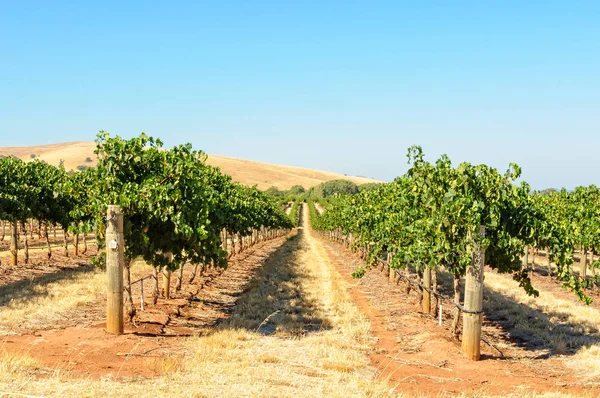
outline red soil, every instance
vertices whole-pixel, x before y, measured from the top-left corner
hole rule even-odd
[[[138,283],[133,290],[133,297],[139,313],[134,320],[135,324],[126,323],[125,334],[118,336],[107,334],[104,329],[104,300],[94,301],[77,310],[63,323],[54,325],[44,330],[22,330],[21,334],[0,337],[0,347],[10,353],[26,353],[44,366],[41,375],[57,370],[75,377],[127,379],[159,376],[163,368],[156,359],[168,356],[180,356],[185,354],[185,338],[191,335],[206,332],[206,327],[214,326],[219,319],[228,317],[241,293],[247,289],[267,257],[277,250],[286,238],[282,237],[252,247],[230,259],[229,266],[225,271],[210,269],[201,276],[197,276],[193,283],[187,283],[192,267],[188,266],[184,275],[183,290],[175,291],[175,273],[171,280],[172,297],[168,299],[161,298],[156,305],[152,305],[150,281],[146,281],[145,298],[146,311],[140,312]],[[12,283],[22,283],[34,275],[38,277],[50,277],[53,272],[60,273],[66,268],[76,269],[79,263],[90,263],[88,258],[68,259],[60,258],[61,266],[44,260],[39,256],[31,260],[33,265],[7,271],[0,278],[0,288]],[[91,269],[89,264],[81,268]]]

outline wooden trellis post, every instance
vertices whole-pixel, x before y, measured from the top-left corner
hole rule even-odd
[[[107,212],[106,237],[106,263],[107,285],[107,332],[113,334],[123,334],[124,330],[123,305],[123,278],[124,256],[123,217],[120,206],[114,205],[109,205]]]
[[[480,348],[482,321],[483,291],[484,270],[485,258],[485,250],[475,245],[473,248],[473,258],[471,264],[468,268],[466,273],[465,288],[464,307],[465,311],[463,315],[463,332],[462,347],[464,355],[471,360],[480,360]],[[481,237],[485,236],[485,227],[481,227],[480,232]]]
[[[422,303],[423,313],[427,314],[431,313],[431,299],[432,271],[429,266],[425,266],[423,273],[423,278],[422,282],[425,287],[423,290],[423,298]]]
[[[395,280],[395,271],[396,270],[392,269],[391,264],[392,255],[388,252],[387,251],[386,258],[387,263],[388,261],[389,275],[389,281],[393,283]]]
[[[170,291],[171,271],[169,267],[170,266],[165,266],[163,270],[162,287],[163,296],[167,299],[171,298],[170,297]],[[167,256],[170,263],[173,261],[173,254],[168,252]]]
[[[10,227],[11,239],[10,243],[11,261],[11,265],[16,266],[18,262],[18,238],[17,223],[18,222],[14,221],[10,223]]]
[[[585,280],[587,277],[587,251],[586,247],[581,249],[580,264],[580,274],[581,278]]]

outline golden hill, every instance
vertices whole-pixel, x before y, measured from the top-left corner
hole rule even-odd
[[[363,177],[347,176],[335,173],[291,166],[276,165],[215,155],[208,155],[207,163],[220,168],[222,172],[232,176],[234,180],[250,186],[257,185],[259,189],[264,190],[274,185],[284,191],[295,185],[301,185],[307,188],[317,185],[322,182],[337,179],[346,179],[360,185],[366,183],[379,181]],[[96,158],[94,154],[95,142],[72,142],[68,143],[23,147],[0,147],[0,155],[7,156],[15,156],[25,160],[32,160],[32,155],[51,164],[57,165],[63,159],[65,168],[76,170],[77,166],[84,165],[92,166],[96,164]]]

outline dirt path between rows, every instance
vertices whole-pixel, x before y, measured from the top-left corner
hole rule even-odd
[[[417,295],[406,296],[405,287],[392,284],[382,272],[372,270],[359,280],[352,279],[350,275],[362,263],[355,255],[340,244],[319,237],[318,244],[325,247],[330,260],[347,281],[352,298],[371,322],[371,331],[379,339],[371,358],[372,362],[381,372],[381,377],[397,385],[397,391],[410,394],[424,394],[435,396],[446,394],[479,394],[520,396],[533,393],[556,392],[581,396],[599,396],[600,388],[588,385],[571,370],[565,368],[558,357],[534,359],[535,355],[514,344],[504,358],[488,345],[482,344],[483,361],[475,362],[464,359],[461,353],[459,342],[455,341],[446,327],[440,326],[428,315],[422,314]],[[488,323],[484,329],[490,332],[498,326]]]
[[[107,335],[104,330],[104,296],[93,298],[50,325],[33,329],[23,326],[17,334],[0,336],[0,349],[14,354],[25,353],[44,365],[34,375],[41,376],[62,375],[95,379],[129,381],[153,379],[168,372],[164,365],[190,354],[190,335],[209,339],[218,331],[248,331],[253,337],[240,336],[245,343],[234,342],[235,347],[257,343],[261,356],[248,359],[250,368],[270,367],[270,379],[284,369],[298,377],[298,384],[290,383],[289,388],[299,388],[308,376],[311,384],[324,390],[342,375],[367,382],[376,372],[381,380],[387,380],[399,393],[422,396],[469,395],[520,396],[549,392],[591,397],[600,395],[598,386],[587,383],[572,370],[565,367],[561,356],[536,351],[515,343],[499,324],[487,320],[484,325],[484,333],[493,345],[502,347],[503,355],[486,343],[482,346],[483,360],[475,363],[464,359],[448,328],[437,325],[430,315],[422,315],[417,294],[406,295],[405,286],[392,284],[383,273],[373,269],[358,281],[349,276],[362,262],[342,245],[328,241],[310,229],[307,205],[303,203],[301,211],[301,227],[290,235],[259,244],[232,258],[226,271],[210,269],[192,283],[187,283],[192,267],[185,268],[183,289],[177,293],[172,285],[173,297],[151,305],[149,284],[145,293],[146,311],[138,313],[134,324],[126,324],[126,334],[119,336]],[[49,266],[36,271],[40,274],[27,279],[27,270],[12,270],[3,282],[6,290],[13,284],[21,292],[22,284],[35,286],[24,291],[34,302],[45,280],[55,281],[66,270]],[[232,383],[242,382],[228,366],[219,377]],[[91,273],[87,265],[73,264],[74,272]],[[133,292],[139,310],[139,284]],[[10,300],[0,301],[0,312],[6,309]],[[351,331],[362,322],[364,332]],[[362,336],[358,341],[350,338],[353,333]],[[369,320],[370,328],[361,313]]]
[[[192,283],[197,292],[188,298],[189,289],[169,301],[161,300],[156,307],[149,304],[143,316],[151,318],[154,310],[162,314],[151,319],[137,318],[137,327],[129,325],[124,336],[110,336],[104,333],[102,317],[90,314],[96,325],[84,326],[80,318],[75,326],[64,327],[63,321],[57,323],[56,330],[41,330],[25,335],[10,335],[0,338],[0,358],[15,362],[10,355],[24,352],[45,365],[41,369],[28,360],[7,374],[0,362],[0,390],[30,395],[77,397],[84,391],[85,396],[146,396],[307,397],[374,397],[385,398],[394,396],[388,384],[377,379],[377,371],[371,364],[369,354],[375,342],[369,330],[369,322],[348,295],[345,282],[330,260],[324,245],[307,229],[309,215],[305,204],[300,209],[301,225],[290,235],[251,249],[234,258],[227,270],[221,274],[208,272],[201,281]],[[94,291],[103,296],[104,274],[96,272],[91,278],[100,288]],[[0,318],[10,312],[10,305],[0,306]],[[73,280],[65,285],[71,290],[83,281]],[[101,299],[89,306],[104,307]],[[30,289],[30,294],[38,294],[37,289]],[[31,304],[39,309],[35,299]],[[68,322],[77,320],[74,314]],[[7,357],[2,350],[10,351]]]
[[[105,299],[103,295],[72,310],[58,322],[33,330],[26,328],[15,334],[0,336],[0,349],[16,354],[27,354],[45,366],[37,372],[41,375],[61,373],[76,377],[120,379],[133,379],[159,376],[164,370],[163,362],[156,359],[168,357],[178,357],[186,354],[183,344],[188,336],[203,334],[206,328],[213,326],[220,320],[229,317],[239,297],[250,285],[265,262],[286,241],[285,236],[255,245],[230,259],[227,270],[210,269],[191,283],[187,283],[192,269],[191,265],[185,268],[183,290],[175,291],[175,273],[171,279],[172,298],[159,300],[157,305],[152,305],[150,282],[146,286],[145,297],[146,311],[140,311],[139,298],[139,283],[134,286],[133,293],[138,312],[133,324],[126,322],[124,335],[118,336],[110,335],[105,332]],[[43,279],[48,269],[53,269],[56,275],[64,270],[64,266],[44,266],[40,272]],[[5,283],[20,283],[13,278],[24,277],[16,272]],[[30,299],[35,300],[36,289],[32,289]],[[78,264],[89,272],[88,267]]]

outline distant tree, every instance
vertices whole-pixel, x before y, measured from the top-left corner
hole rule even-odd
[[[325,198],[330,197],[336,194],[355,194],[359,192],[358,186],[354,183],[350,181],[346,180],[332,180],[320,184],[312,188],[308,191],[306,196],[311,197],[321,198]]]
[[[30,158],[33,159],[37,158],[36,157],[36,154],[32,154],[34,153],[30,154]]]
[[[85,160],[85,162],[90,163],[93,161],[91,157],[87,157]]]
[[[291,187],[289,191],[288,190],[289,195],[298,196],[304,194],[306,191],[304,187],[300,185],[295,185]]]
[[[78,165],[77,168],[77,170],[82,171],[84,171],[88,169],[89,167],[90,166],[82,165]]]
[[[276,187],[274,186],[272,186],[266,190],[265,193],[271,196],[280,197],[285,195],[285,192],[281,191]]]

